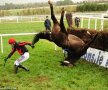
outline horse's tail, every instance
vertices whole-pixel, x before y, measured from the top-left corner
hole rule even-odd
[[[98,35],[98,33],[96,33],[92,39],[87,43],[85,44],[81,50],[81,54],[80,52],[81,56],[85,54],[87,50],[93,42],[94,42]]]

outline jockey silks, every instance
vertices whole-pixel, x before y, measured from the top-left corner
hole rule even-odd
[[[16,51],[18,51],[19,54],[22,55],[26,52],[28,52],[28,49],[24,46],[27,45],[31,45],[31,43],[27,42],[16,42],[14,46],[13,45],[12,50],[8,56],[7,59],[11,57],[14,53]]]

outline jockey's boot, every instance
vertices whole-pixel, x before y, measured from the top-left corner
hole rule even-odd
[[[21,65],[20,65],[17,67],[24,69],[25,71],[29,71],[29,69]]]
[[[14,65],[14,73],[17,74],[18,70],[18,66],[16,65]]]

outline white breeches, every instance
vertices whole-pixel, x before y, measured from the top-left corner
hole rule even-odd
[[[29,52],[26,52],[22,55],[20,55],[22,56],[13,63],[18,66],[19,64],[25,61],[29,58]]]

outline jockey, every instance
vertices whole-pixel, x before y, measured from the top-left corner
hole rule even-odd
[[[17,52],[21,55],[20,58],[17,59],[14,63],[14,73],[16,74],[18,70],[18,67],[24,69],[26,71],[30,71],[28,70],[30,69],[26,68],[19,63],[21,63],[25,61],[29,58],[29,54],[28,49],[24,46],[27,45],[28,45],[32,47],[31,44],[32,43],[26,42],[15,42],[17,41],[13,38],[10,38],[8,42],[12,47],[12,50],[9,54],[4,60],[5,62],[13,55],[15,51],[19,51]]]

